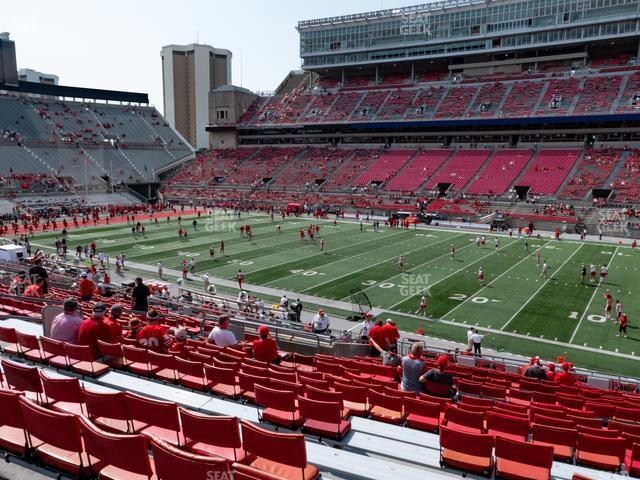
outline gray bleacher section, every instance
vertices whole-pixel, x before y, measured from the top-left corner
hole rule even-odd
[[[56,172],[63,165],[60,175],[71,176],[83,185],[85,178],[85,161],[76,143],[65,143],[61,140],[72,134],[79,135],[83,143],[80,147],[88,152],[86,168],[88,184],[102,184],[100,177],[107,175],[118,181],[155,181],[154,172],[185,157],[192,155],[193,151],[167,123],[155,108],[93,103],[57,102],[0,96],[0,134],[5,130],[17,132],[23,141]],[[0,146],[0,175],[9,175],[9,166],[17,173],[52,173],[46,166],[9,142],[9,146]],[[104,141],[117,140],[128,147],[120,152]],[[46,111],[46,118],[39,115],[38,111]],[[49,142],[56,142],[51,145],[43,146]]]
[[[317,466],[321,473],[329,473],[331,477],[349,479],[394,480],[401,478],[453,479],[461,477],[461,472],[447,468],[443,470],[439,464],[439,435],[352,416],[352,431],[340,442],[334,443],[340,448],[332,448],[326,444],[318,443],[313,436],[307,436],[306,444],[308,461]],[[162,400],[174,402],[185,407],[202,413],[233,416],[255,423],[259,422],[255,407],[160,383],[116,371],[110,371],[95,380],[83,382],[90,390],[96,385],[116,390],[126,390]],[[625,476],[554,461],[551,473],[551,480],[570,480],[575,472],[593,480],[623,480]],[[3,326],[33,335],[42,335],[42,327],[34,323],[17,319],[9,319],[1,322]],[[485,478],[476,475],[467,474],[468,478],[476,479]],[[40,366],[52,375],[52,370]]]

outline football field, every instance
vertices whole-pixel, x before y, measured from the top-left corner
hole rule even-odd
[[[640,351],[637,323],[640,313],[638,290],[640,252],[632,252],[627,242],[623,245],[575,241],[487,235],[485,248],[476,246],[476,234],[444,229],[373,229],[371,225],[352,222],[318,222],[306,217],[271,220],[267,215],[243,213],[240,218],[231,214],[218,213],[198,219],[198,231],[193,230],[192,217],[183,219],[182,225],[188,229],[188,240],[179,240],[177,219],[161,220],[158,227],[145,220],[146,237],[134,238],[126,223],[72,230],[68,239],[70,253],[76,245],[93,242],[113,260],[116,254],[124,251],[128,265],[142,263],[154,266],[160,259],[166,269],[178,269],[181,259],[195,258],[197,274],[206,272],[212,277],[234,280],[238,270],[243,269],[246,284],[273,287],[275,299],[282,290],[318,297],[317,304],[338,315],[351,313],[331,307],[334,300],[350,302],[352,289],[362,289],[374,306],[385,310],[384,315],[396,318],[401,329],[411,331],[421,328],[430,336],[466,342],[466,327],[473,325],[490,334],[485,341],[486,346],[524,355],[541,354],[550,358],[566,354],[594,368],[640,376],[640,366],[634,358]],[[629,318],[628,338],[618,337],[618,326],[604,318],[604,295],[607,290],[621,303]],[[608,266],[609,274],[603,284],[586,282],[581,285],[579,274],[583,264],[588,268],[591,263]],[[320,225],[319,237],[325,241],[325,252],[320,251],[319,239],[300,239],[299,230],[311,223]],[[52,233],[37,233],[32,244],[52,249],[56,236]],[[428,293],[427,317],[415,316],[423,291]],[[241,236],[240,225],[251,225],[254,237],[252,242]],[[543,277],[535,255],[536,250],[549,267],[548,275]],[[486,274],[485,282],[481,285],[476,275],[481,267]],[[403,270],[398,269],[398,258],[402,255],[407,260]],[[219,241],[225,241],[225,256],[219,256]],[[213,244],[216,250],[215,260],[210,258],[209,248]],[[449,251],[451,243],[457,249],[452,259]],[[196,289],[202,283],[193,281]]]

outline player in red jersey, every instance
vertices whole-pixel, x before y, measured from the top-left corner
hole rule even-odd
[[[636,250],[637,246],[637,240],[634,239],[631,245],[631,249],[634,250]]]
[[[220,244],[220,252],[221,256],[224,256],[224,241],[221,241]]]
[[[478,281],[481,286],[484,286],[485,276],[485,274],[482,268],[483,267],[480,267],[477,275]]]
[[[604,294],[605,302],[605,318],[607,319],[611,319],[612,302],[613,300],[611,293],[608,291]]]
[[[236,279],[238,283],[240,289],[242,290],[242,284],[244,280],[244,275],[241,270],[239,270],[236,276]]]
[[[454,260],[455,254],[456,249],[454,244],[451,244],[449,249],[450,251],[450,259],[453,260]]]
[[[301,242],[302,241],[304,241],[305,235],[304,229],[302,228],[300,228],[299,233]]]

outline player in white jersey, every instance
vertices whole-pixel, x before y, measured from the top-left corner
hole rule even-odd
[[[494,239],[494,245],[496,250],[499,249],[499,239],[500,238],[496,237]]]
[[[548,276],[548,265],[546,261],[543,262],[541,273],[540,276],[541,277],[546,279]]]
[[[403,270],[404,268],[405,262],[405,258],[404,256],[400,256],[398,260],[396,269],[399,270]]]

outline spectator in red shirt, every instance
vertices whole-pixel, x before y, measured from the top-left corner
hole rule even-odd
[[[188,336],[185,328],[180,328],[175,332],[174,340],[168,352],[179,355],[185,352],[186,342]]]
[[[559,383],[562,385],[573,386],[577,382],[575,375],[570,372],[572,366],[570,363],[564,362],[562,365],[562,372],[557,373],[555,376],[555,382]]]
[[[160,323],[160,316],[158,312],[154,310],[152,310],[147,313],[147,318],[148,324],[142,328],[136,337],[140,346],[159,352],[164,352],[169,350],[174,340],[172,336],[168,334],[168,329]]]
[[[378,357],[380,354],[379,350],[376,348],[371,340],[373,340],[378,346],[384,350],[387,350],[388,346],[387,341],[385,328],[382,323],[382,319],[377,319],[373,327],[369,331],[369,356],[374,357]]]
[[[278,353],[278,349],[276,341],[270,336],[269,328],[263,325],[258,328],[259,339],[253,341],[253,355],[254,359],[259,361],[276,364],[277,365],[281,363],[281,358]]]
[[[129,319],[129,329],[126,338],[131,339],[137,339],[138,333],[142,330],[142,326],[139,318],[135,316],[131,315]]]
[[[94,293],[95,287],[95,283],[87,278],[87,273],[83,272],[80,276],[81,278],[78,284],[78,293],[82,301],[90,301]]]
[[[41,277],[37,277],[34,284],[27,286],[23,294],[26,297],[31,297],[42,298],[44,297],[43,288],[44,281]]]
[[[555,378],[557,374],[555,370],[555,364],[551,362],[550,361],[547,365],[546,378],[547,381],[555,381]]]
[[[101,302],[94,305],[92,317],[84,319],[79,328],[78,335],[78,344],[90,346],[95,358],[99,355],[98,339],[109,343],[111,335],[108,327],[102,322],[106,313],[106,305]]]
[[[386,324],[383,328],[384,330],[385,337],[387,341],[387,346],[396,344],[400,337],[395,321],[391,319],[387,319]]]
[[[103,322],[108,328],[110,332],[110,343],[117,343],[119,338],[122,337],[122,328],[118,321],[122,315],[122,306],[119,304],[115,304],[110,308],[109,315],[105,317]]]

